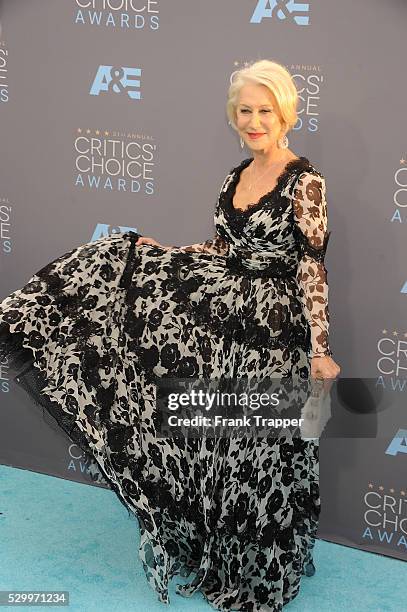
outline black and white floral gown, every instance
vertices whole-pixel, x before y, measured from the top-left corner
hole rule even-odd
[[[302,574],[314,574],[312,554],[320,510],[318,475],[318,441],[300,438],[247,438],[165,439],[156,437],[154,380],[158,377],[227,377],[310,376],[310,356],[331,353],[328,343],[328,289],[324,257],[328,241],[325,179],[305,157],[291,160],[279,177],[276,187],[243,212],[233,207],[232,200],[241,172],[253,159],[246,159],[230,171],[223,183],[215,210],[215,238],[202,243],[183,247],[136,246],[137,233],[114,234],[75,248],[41,268],[25,285],[0,302],[0,349],[15,369],[17,383],[91,456],[132,517],[138,517],[141,535],[139,554],[149,583],[156,590],[160,601],[167,603],[169,578],[177,574],[191,578],[187,584],[177,586],[177,592],[187,597],[199,590],[210,604],[217,610],[278,611],[298,594]]]

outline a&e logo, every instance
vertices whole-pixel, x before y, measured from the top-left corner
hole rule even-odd
[[[407,454],[407,430],[403,429],[399,429],[396,435],[390,443],[388,447],[385,452],[386,454],[395,456],[399,453]]]
[[[137,228],[130,227],[124,226],[111,226],[107,224],[98,223],[95,228],[92,236],[91,241],[97,240],[102,237],[106,237],[110,235],[124,233],[130,231],[137,233]]]
[[[127,93],[130,98],[135,99],[141,99],[141,94],[139,90],[140,86],[140,80],[141,72],[140,68],[106,66],[100,65],[90,90],[90,95],[98,95],[102,92]]]
[[[258,0],[256,7],[249,23],[260,23],[265,18],[276,18],[282,21],[290,20],[299,25],[309,25],[309,3],[296,2],[295,0]]]

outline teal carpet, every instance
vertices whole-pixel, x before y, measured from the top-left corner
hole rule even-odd
[[[147,583],[138,553],[139,532],[137,523],[129,517],[125,509],[112,491],[6,466],[0,466],[0,590],[65,590],[70,592],[70,605],[61,609],[89,612],[165,612],[209,612],[213,609],[198,592],[189,600],[175,593],[175,584],[188,581],[179,577],[172,579],[169,607],[159,602],[155,593]],[[407,608],[407,566],[405,562],[318,540],[315,549],[316,574],[312,577],[303,576],[300,595],[283,609],[289,612],[381,612],[386,611],[399,612]],[[3,606],[2,610],[15,610],[16,606]],[[47,606],[35,606],[36,610],[45,610]]]

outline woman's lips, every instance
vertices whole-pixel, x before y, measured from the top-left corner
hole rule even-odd
[[[248,133],[249,138],[253,139],[257,139],[264,135],[264,133]]]

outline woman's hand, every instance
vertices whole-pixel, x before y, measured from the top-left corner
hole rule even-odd
[[[162,245],[152,238],[143,236],[137,240],[136,245],[137,246],[144,244],[146,244],[158,246],[165,249],[169,248]]]
[[[341,368],[328,354],[324,356],[315,356],[311,358],[311,378],[324,381],[324,390],[328,392],[333,382],[340,372]]]

